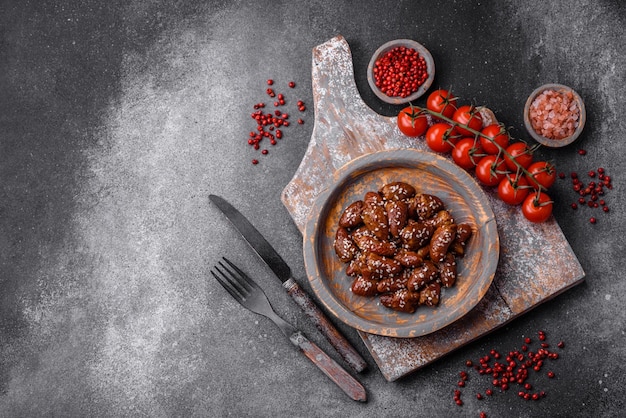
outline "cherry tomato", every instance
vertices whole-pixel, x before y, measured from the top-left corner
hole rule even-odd
[[[476,131],[480,131],[482,129],[483,123],[482,117],[476,107],[468,105],[464,105],[457,108],[452,117],[453,120],[458,123],[466,126]],[[460,134],[464,136],[472,136],[475,134],[459,126],[458,125],[457,129]]]
[[[480,160],[477,164],[475,174],[480,183],[486,186],[497,186],[505,176],[506,172],[506,165],[503,159],[498,157],[495,155],[487,155]]]
[[[511,174],[502,179],[498,186],[498,195],[502,201],[510,205],[517,205],[523,202],[529,193],[528,182],[524,176],[519,176],[516,174]]]
[[[397,123],[398,127],[403,134],[410,137],[415,137],[423,135],[426,131],[428,127],[428,123],[426,115],[415,108],[415,107],[411,105],[406,107],[399,112],[397,119]]]
[[[466,137],[459,140],[455,145],[452,151],[452,157],[455,163],[466,170],[474,169],[482,156],[483,152],[480,142],[481,141]]]
[[[429,110],[439,113],[443,114],[446,118],[451,118],[456,110],[456,106],[457,98],[452,96],[448,90],[440,89],[434,91],[429,95],[427,99],[426,106]]]
[[[540,186],[546,189],[550,188],[555,181],[557,176],[556,169],[554,165],[548,162],[542,161],[531,164],[527,169],[530,174],[530,177],[527,176],[527,180],[533,187],[537,188]]]
[[[455,129],[451,124],[440,122],[430,126],[426,132],[426,142],[430,149],[436,152],[447,153],[451,151],[454,145],[459,139]]]
[[[489,139],[482,137],[480,139],[483,150],[488,154],[498,154],[500,150],[493,142],[496,142],[501,148],[506,149],[509,144],[509,136],[506,130],[503,125],[499,124],[492,124],[487,126],[482,129],[482,133],[491,139],[491,142]]]
[[[522,205],[522,213],[526,219],[534,223],[538,223],[543,222],[549,218],[552,212],[553,207],[553,203],[550,198],[546,193],[541,192],[539,193],[532,193],[527,196]]]
[[[510,145],[506,148],[506,152],[511,155],[514,160],[524,168],[528,168],[532,164],[533,158],[533,154],[531,149],[523,142],[517,142]],[[513,171],[517,171],[517,166],[513,160],[506,155],[505,154],[504,159],[508,168]]]

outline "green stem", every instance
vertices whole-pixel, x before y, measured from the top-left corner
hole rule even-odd
[[[500,154],[504,154],[506,156],[516,165],[518,173],[521,171],[530,179],[534,177],[522,165],[518,163],[512,155],[506,151],[507,150],[490,137],[481,132],[469,127],[468,125],[460,123],[449,118],[438,112],[425,108],[414,106],[415,108],[420,109],[421,112],[425,112],[452,125],[453,126],[460,127],[472,133],[475,137],[479,136],[488,140],[498,148]],[[538,193],[544,191],[544,187],[537,182],[538,189]]]

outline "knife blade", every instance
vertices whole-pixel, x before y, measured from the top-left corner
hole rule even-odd
[[[248,219],[227,201],[219,196],[211,194],[209,198],[220,210],[254,250],[257,254],[270,268],[279,279],[283,282],[283,286],[298,305],[313,322],[320,331],[341,356],[348,365],[358,372],[365,370],[367,366],[366,362],[345,337],[337,329],[313,300],[298,284],[292,276],[290,267],[255,227],[250,223]]]

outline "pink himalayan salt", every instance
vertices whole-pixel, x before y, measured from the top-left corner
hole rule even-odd
[[[547,89],[540,93],[533,101],[530,107],[529,116],[532,126],[536,133],[546,138],[560,140],[568,137],[574,134],[579,122],[579,114],[580,110],[572,92],[570,90],[565,92]]]

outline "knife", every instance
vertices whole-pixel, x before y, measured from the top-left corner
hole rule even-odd
[[[210,194],[209,198],[222,212],[259,256],[271,269],[278,278],[283,282],[283,286],[294,300],[333,346],[349,366],[353,368],[357,373],[366,369],[367,363],[330,321],[313,300],[298,284],[292,276],[290,267],[260,233],[240,212],[224,199],[216,195]]]

